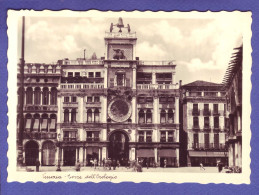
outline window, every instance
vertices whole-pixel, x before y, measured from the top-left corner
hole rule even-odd
[[[168,102],[173,103],[175,102],[175,98],[173,97],[168,97]]]
[[[165,110],[161,110],[160,117],[160,123],[166,123],[166,114]]]
[[[218,149],[219,147],[219,134],[214,134],[214,148]]]
[[[67,103],[69,102],[69,97],[67,96],[65,97],[64,98],[64,102]]]
[[[92,122],[92,111],[93,110],[89,109],[87,111],[87,122],[90,123]]]
[[[34,117],[33,131],[39,131],[40,123],[40,118],[39,114],[35,114]]]
[[[75,77],[80,77],[80,72],[75,72]]]
[[[193,147],[195,148],[199,148],[199,144],[198,146],[199,142],[198,135],[197,133],[195,134],[193,134],[194,146]]]
[[[41,91],[39,87],[38,86],[35,90],[34,95],[34,103],[35,105],[39,105],[41,102]]]
[[[57,103],[57,89],[56,88],[52,88],[51,91],[51,105],[56,105]]]
[[[194,112],[198,112],[198,104],[193,104],[193,110]]]
[[[75,96],[72,97],[72,102],[77,102],[77,97]]]
[[[161,131],[160,143],[161,142],[166,142],[166,131]]]
[[[199,118],[197,117],[193,117],[193,124],[194,128],[199,128]]]
[[[146,99],[146,103],[153,103],[153,97],[147,97]]]
[[[144,142],[144,131],[139,131],[139,142]]]
[[[124,86],[124,82],[125,84],[124,79],[124,74],[122,73],[118,73],[116,74],[117,78],[117,86]]]
[[[174,113],[172,109],[169,109],[168,114],[168,123],[174,123]]]
[[[69,110],[67,109],[65,109],[64,114],[64,121],[65,123],[69,122]]]
[[[50,121],[50,127],[49,125],[50,132],[56,132],[56,116],[57,115],[53,114],[49,117],[51,118]]]
[[[167,102],[167,98],[165,97],[160,97],[159,100],[160,103],[166,103]]]
[[[43,105],[48,105],[49,103],[49,93],[48,88],[44,88],[43,91]]]
[[[32,116],[29,114],[27,114],[25,118],[26,118],[25,122],[26,120],[25,126],[25,130],[29,132],[31,131],[32,121]]]
[[[93,132],[89,131],[87,133],[87,141],[92,141],[93,139]]]
[[[213,104],[213,110],[214,114],[218,114],[218,104]]]
[[[32,101],[33,96],[33,93],[32,88],[27,88],[26,95],[26,104],[32,104],[33,102],[32,103],[33,99]]]
[[[94,73],[93,72],[89,72],[88,74],[89,78],[93,78],[94,77]]]
[[[92,97],[90,96],[87,97],[87,102],[90,103],[92,102]]]
[[[64,141],[76,141],[77,139],[77,132],[75,131],[64,131]]]
[[[95,96],[94,98],[94,102],[100,102],[100,97],[99,96]]]
[[[101,72],[96,72],[95,75],[96,78],[100,78],[101,76]]]
[[[76,112],[77,114],[76,109],[72,109],[71,114],[71,122],[75,123],[76,121]]]
[[[99,122],[99,116],[100,114],[98,109],[95,109],[94,114],[94,122],[97,123]]]
[[[168,142],[173,142],[174,141],[173,138],[173,131],[168,131]]]
[[[209,147],[209,134],[207,133],[205,134],[204,135],[204,141],[205,149],[208,149]]]
[[[42,131],[48,131],[48,115],[44,114],[42,116],[41,130]]]
[[[219,128],[219,117],[214,117],[214,128]]]
[[[145,97],[138,97],[138,103],[141,104],[145,103]]]
[[[139,112],[139,123],[144,123],[145,121],[145,114],[143,110],[141,109]]]
[[[146,131],[146,142],[152,142],[152,131]]]
[[[152,113],[150,109],[148,109],[146,113],[146,123],[152,123]]]
[[[210,124],[209,117],[204,117],[204,128],[209,128],[210,126]]]
[[[73,72],[68,72],[68,77],[73,77]]]

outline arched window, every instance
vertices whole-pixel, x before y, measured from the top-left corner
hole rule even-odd
[[[56,132],[56,115],[54,114],[53,113],[50,117],[50,123],[49,128],[50,132]]]
[[[28,89],[27,87],[26,96],[26,104],[32,104],[33,102],[33,92],[31,87],[29,87]]]
[[[100,112],[99,114],[99,109],[95,109],[94,114],[94,122],[97,123],[99,122],[99,118]]]
[[[27,114],[25,117],[25,130],[29,132],[31,131],[32,122],[32,118],[31,114]]]
[[[42,100],[43,104],[44,105],[48,105],[49,103],[49,92],[48,88],[44,88],[43,91],[43,102]]]
[[[56,105],[57,103],[57,89],[55,88],[51,88],[51,105]]]
[[[87,111],[87,122],[90,123],[92,122],[92,111],[93,110],[89,109]]]
[[[76,121],[76,112],[77,114],[76,109],[72,109],[71,114],[71,122],[75,123]]]
[[[146,113],[146,123],[152,123],[152,113],[150,109],[148,109]]]
[[[70,110],[66,109],[64,111],[64,121],[65,123],[69,122],[69,111]]]
[[[174,113],[172,109],[169,109],[168,114],[168,123],[174,123]]]
[[[42,117],[41,127],[41,131],[48,131],[48,115],[47,114],[43,114]]]
[[[145,123],[145,114],[143,110],[141,109],[139,112],[139,123]]]
[[[166,123],[166,114],[165,110],[161,110],[160,117],[160,123]]]
[[[35,87],[34,96],[34,103],[35,105],[39,105],[41,102],[41,90],[38,86],[36,89]]]
[[[39,114],[35,114],[34,117],[33,131],[39,131],[40,123],[40,115]]]

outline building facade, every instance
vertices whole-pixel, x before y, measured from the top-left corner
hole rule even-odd
[[[124,27],[121,17],[117,26],[119,31],[115,32],[113,23],[109,32],[105,33],[104,43],[105,47],[105,56],[98,59],[95,54],[89,59],[81,58],[74,60],[64,59],[58,61],[56,65],[34,64],[26,64],[24,74],[26,96],[24,101],[25,121],[25,126],[23,142],[24,152],[24,164],[33,166],[38,157],[42,165],[52,165],[73,166],[78,161],[84,166],[90,166],[90,160],[97,159],[99,166],[103,159],[109,158],[120,162],[121,165],[127,165],[129,160],[141,160],[143,164],[161,166],[166,162],[168,166],[179,167],[179,85],[175,82],[176,66],[173,61],[142,61],[136,55],[137,36],[135,32],[131,32],[130,26]]]
[[[226,90],[227,113],[228,118],[229,122],[229,129],[227,139],[228,148],[229,152],[229,166],[234,166],[242,168],[242,74],[243,46],[236,48],[237,52],[233,54],[232,60],[230,63],[225,75],[223,83],[225,84]]]
[[[182,163],[188,166],[199,166],[201,162],[206,166],[216,166],[219,161],[227,165],[228,154],[227,149],[225,144],[226,140],[227,128],[225,92],[222,84],[218,84],[204,81],[196,81],[191,83],[181,86],[181,107],[182,119],[181,145],[181,154],[183,159]]]

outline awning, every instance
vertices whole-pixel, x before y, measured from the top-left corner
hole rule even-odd
[[[152,149],[140,149],[138,150],[137,151],[137,156],[140,157],[154,157],[154,150]]]
[[[48,119],[43,119],[41,128],[44,130],[48,129],[47,128],[48,123]]]
[[[50,128],[51,129],[55,129],[56,125],[56,119],[51,119]]]
[[[31,127],[31,119],[27,119],[26,122],[25,130],[26,129],[30,129]]]
[[[39,128],[39,119],[35,119],[34,121],[33,130],[38,130]]]
[[[173,149],[161,149],[159,152],[159,156],[162,157],[176,157],[176,151]]]
[[[189,151],[189,156],[192,157],[226,157],[228,156],[228,152],[221,152],[205,151]]]

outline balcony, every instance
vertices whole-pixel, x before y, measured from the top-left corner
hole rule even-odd
[[[227,148],[225,144],[221,144],[209,143],[206,144],[202,143],[192,143],[192,149],[199,150],[226,150]]]
[[[63,140],[65,142],[72,142],[77,141],[77,137],[72,137],[74,138],[70,137],[64,137]]]
[[[63,102],[63,107],[76,108],[78,107],[78,102]]]
[[[100,141],[100,138],[98,137],[87,137],[86,140],[88,142],[96,142]]]
[[[105,32],[105,38],[131,38],[136,39],[136,32],[129,33],[121,32]]]
[[[76,90],[81,89],[102,89],[104,88],[104,84],[100,83],[91,83],[85,84],[87,83],[80,83],[82,84],[78,83],[74,84],[69,83],[71,84],[67,83],[62,83],[61,85],[60,83],[60,88],[63,90],[71,90],[78,89]]]
[[[60,60],[57,62],[61,65],[102,65],[104,64],[103,60],[90,60],[82,59],[74,60],[70,60],[64,59],[66,60]]]
[[[192,111],[192,115],[195,116],[199,116],[200,114],[200,110],[194,109]]]
[[[203,129],[204,129],[204,131],[210,132],[211,131],[211,127],[209,125],[205,125]]]
[[[174,65],[175,67],[174,61],[170,60],[172,61],[138,61],[138,65],[149,66],[170,66]]]
[[[150,90],[156,89],[161,90],[165,90],[176,89],[180,88],[178,86],[178,84],[137,84],[137,89]]]
[[[24,111],[53,111],[57,112],[58,110],[58,106],[56,105],[36,105],[28,104],[24,106]]]
[[[211,111],[209,110],[203,110],[203,116],[210,116],[211,115]]]
[[[24,139],[57,139],[57,133],[53,132],[24,132]]]

